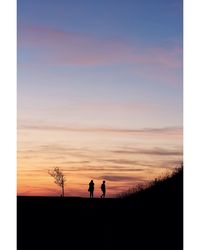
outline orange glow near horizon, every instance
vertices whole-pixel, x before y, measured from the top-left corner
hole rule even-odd
[[[48,175],[48,170],[58,166],[64,173],[66,178],[65,189],[65,196],[88,196],[88,183],[92,178],[95,183],[95,197],[99,197],[101,193],[100,188],[102,180],[106,180],[107,190],[107,196],[111,197],[137,185],[145,183],[172,171],[182,159],[182,129],[177,130],[173,128],[161,130],[127,131],[115,132],[109,131],[94,131],[94,129],[86,132],[82,131],[70,131],[66,130],[56,131],[35,129],[19,129],[18,140],[18,181],[17,194],[25,196],[60,196],[60,188],[54,183],[54,179]]]

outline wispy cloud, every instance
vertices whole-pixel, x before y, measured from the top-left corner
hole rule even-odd
[[[84,127],[73,125],[75,126],[65,125],[67,126],[49,125],[41,124],[37,125],[33,124],[22,124],[18,126],[19,131],[20,130],[53,130],[60,131],[89,132],[97,132],[116,133],[120,133],[137,134],[146,135],[157,134],[176,135],[182,135],[183,129],[180,127],[173,127],[155,128],[151,128],[133,129],[121,128],[101,127]]]
[[[101,180],[105,180],[115,182],[125,182],[129,181],[127,182],[140,181],[144,181],[144,180],[137,176],[133,177],[135,176],[128,176],[112,175],[105,175],[101,176],[95,179]]]
[[[108,162],[109,162],[117,164],[126,164],[124,165],[129,164],[127,165],[131,164],[130,165],[132,164],[135,165],[139,164],[139,162],[134,160],[120,159],[108,159],[103,161]]]
[[[121,154],[139,154],[152,155],[169,156],[181,156],[183,155],[183,151],[181,150],[166,149],[162,148],[155,148],[151,149],[140,149],[124,150],[117,150],[111,151],[112,153]]]
[[[87,34],[78,33],[58,30],[46,27],[24,27],[19,30],[18,39],[18,47],[22,46],[30,49],[30,51],[34,52],[33,63],[35,59],[38,62],[65,65],[103,65],[127,63],[140,64],[163,65],[164,67],[176,69],[182,67],[182,50],[180,47],[176,47],[168,49],[160,47],[151,48],[145,47],[141,48],[138,44],[128,43],[123,41],[110,38],[104,39]]]

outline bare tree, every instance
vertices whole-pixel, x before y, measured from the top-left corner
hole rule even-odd
[[[53,170],[49,170],[48,172],[50,176],[51,174],[52,178],[53,176],[55,180],[55,184],[56,184],[61,187],[62,192],[61,195],[63,198],[64,196],[64,184],[66,180],[65,179],[64,175],[61,170],[57,167],[56,166]]]

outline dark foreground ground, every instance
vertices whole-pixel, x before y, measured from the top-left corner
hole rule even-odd
[[[98,199],[47,197],[17,197],[17,240],[18,250],[41,249],[67,249],[71,250],[78,249],[115,249],[158,250],[183,250],[183,186],[182,188],[183,180],[182,171],[173,177],[158,183],[154,186],[146,190],[123,199]]]

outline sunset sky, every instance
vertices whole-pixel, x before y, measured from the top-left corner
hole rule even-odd
[[[88,183],[92,178],[95,183],[95,196],[100,196],[100,187],[102,180],[106,180],[108,196],[112,196],[136,185],[147,182],[157,177],[169,172],[181,162],[183,157],[182,138],[183,126],[182,97],[183,93],[182,64],[182,1],[178,0],[83,0],[18,0],[18,91],[18,195],[59,195],[60,191],[47,171],[55,167],[61,167],[66,177],[65,195],[70,196],[88,196]]]

